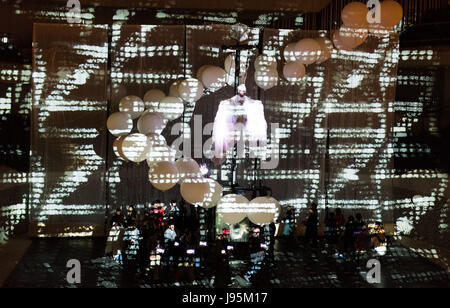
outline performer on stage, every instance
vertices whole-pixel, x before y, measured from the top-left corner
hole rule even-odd
[[[254,100],[245,95],[246,91],[245,85],[241,84],[238,88],[238,94],[231,98],[220,103],[218,111],[215,118],[213,132],[213,160],[216,166],[224,162],[227,151],[233,149],[235,143],[241,139],[241,133],[243,138],[244,144],[249,146],[250,151],[252,151],[254,155],[261,151],[259,150],[267,145],[267,124],[264,115],[264,108],[262,102],[258,100]]]

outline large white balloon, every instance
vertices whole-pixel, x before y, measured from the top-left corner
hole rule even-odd
[[[145,109],[149,111],[157,111],[158,106],[160,101],[164,98],[166,97],[165,93],[162,91],[158,89],[151,89],[145,93],[143,100],[144,101]]]
[[[167,145],[163,144],[164,145],[155,145],[151,146],[147,156],[147,163],[149,167],[158,162],[162,161],[175,162],[176,154],[176,150],[173,149]]]
[[[303,39],[296,43],[295,48],[295,53],[297,60],[298,61],[306,65],[307,65],[311,64],[315,62],[320,58],[321,52],[321,47],[319,43],[314,39],[308,38],[304,39]]]
[[[277,62],[275,57],[264,54],[262,54],[257,57],[256,58],[254,64],[255,70],[259,70],[260,67],[267,67],[271,68],[275,70],[277,69]]]
[[[285,46],[283,53],[283,56],[286,62],[290,62],[298,60],[297,59],[295,52],[295,49],[296,43],[291,43]]]
[[[265,67],[259,67],[259,69],[255,71],[254,75],[254,79],[257,86],[265,90],[267,90],[277,85],[278,83],[278,73],[276,69]]]
[[[154,187],[160,190],[164,191],[169,189],[173,187],[177,184],[179,180],[178,171],[174,163],[170,162],[163,161],[154,164],[150,167],[149,172],[149,180]]]
[[[183,180],[180,186],[180,192],[184,200],[192,204],[197,204],[202,205],[210,190],[210,186],[207,180],[201,177],[195,178],[187,178]]]
[[[244,219],[247,215],[247,211],[249,203],[248,199],[243,196],[238,195],[234,194],[229,194],[222,197],[219,202],[217,206],[217,213],[222,220],[226,223],[231,225],[232,224],[238,223]]]
[[[202,84],[198,79],[193,78],[189,78],[180,82],[178,89],[179,97],[183,99],[184,101],[192,103],[195,102],[200,99],[203,94],[204,88]]]
[[[333,48],[333,43],[328,38],[324,37],[319,37],[321,38],[317,38],[316,40],[319,44],[321,47],[321,54],[318,60],[317,61],[319,64],[324,62],[331,58],[334,47]]]
[[[290,82],[296,82],[303,78],[305,75],[306,71],[305,66],[301,63],[297,61],[293,61],[295,62],[289,62],[284,65],[283,70],[283,74],[286,79]]]
[[[260,225],[268,224],[275,221],[278,215],[278,211],[277,202],[274,198],[268,197],[258,197],[250,201],[249,206],[247,210],[247,217],[254,223]]]
[[[212,66],[204,69],[201,76],[201,80],[204,86],[210,90],[214,91],[219,89],[225,86],[226,84],[226,78],[227,74],[225,70],[223,68],[216,66]]]
[[[209,189],[207,194],[206,195],[203,204],[202,202],[202,207],[207,208],[211,208],[217,205],[217,204],[222,196],[223,191],[223,187],[216,181],[212,179],[209,178],[205,180],[207,180],[209,185]]]
[[[116,138],[113,142],[113,152],[119,159],[127,161],[129,160],[123,155],[122,148],[122,144],[123,140],[126,136],[126,135]]]
[[[186,179],[189,178],[196,178],[201,177],[201,175],[200,168],[198,164],[194,159],[185,157],[186,158],[179,158],[175,163],[179,171],[180,175],[180,183]]]
[[[369,12],[369,8],[363,3],[359,2],[351,2],[344,7],[342,11],[341,16],[343,22],[346,26],[362,28],[367,28],[368,23],[367,16]]]
[[[165,127],[164,118],[162,114],[157,112],[144,112],[139,119],[137,123],[137,127],[139,132],[143,134],[155,133],[160,134],[163,130]]]
[[[173,120],[178,118],[183,114],[184,108],[183,100],[178,97],[168,96],[161,100],[158,107],[158,112],[164,115],[164,117],[168,120]]]
[[[144,103],[141,98],[138,97],[133,95],[129,95],[122,98],[119,103],[119,109],[121,112],[125,112],[129,114],[130,114],[131,118],[134,119],[138,118],[142,113],[145,109],[145,107]]]
[[[121,146],[121,150],[124,156],[129,160],[137,163],[141,162],[146,159],[148,151],[150,149],[147,135],[136,133],[135,134],[131,134],[125,137],[122,142]]]
[[[129,134],[133,128],[133,122],[131,117],[129,113],[123,112],[115,112],[108,117],[107,122],[106,124],[108,129],[111,134],[117,137]]]

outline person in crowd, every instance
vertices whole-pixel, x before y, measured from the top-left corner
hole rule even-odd
[[[292,238],[294,234],[295,226],[295,210],[292,206],[288,206],[287,209],[284,220],[284,223],[283,236],[288,239],[292,239]]]
[[[356,255],[358,262],[360,258],[360,255],[364,252],[368,250],[370,241],[369,237],[366,231],[367,231],[367,227],[360,213],[358,213],[354,216],[356,217],[355,224],[355,230],[354,234],[355,238],[355,243]]]
[[[223,233],[218,235],[215,243],[214,252],[213,257],[214,255],[214,287],[219,288],[224,288],[231,284],[231,277],[229,263],[229,258],[230,252],[227,248],[228,244],[228,240],[225,238]]]
[[[336,222],[335,213],[332,212],[328,214],[328,218],[326,222],[325,228],[325,232],[326,244],[328,247],[328,252],[332,253],[336,252],[336,248],[338,235],[337,231],[338,229]]]
[[[175,224],[180,225],[180,209],[178,208],[176,200],[171,200],[171,201],[168,208],[166,209],[165,214],[165,220],[166,220],[168,224],[174,223]]]
[[[272,221],[269,225],[269,240],[270,238],[268,252],[268,256],[273,262],[274,254],[275,237],[276,229],[276,224],[273,222]]]
[[[344,236],[344,254],[346,259],[353,259],[355,254],[355,236],[354,234],[356,230],[356,226],[354,217],[353,216],[349,216],[345,225]]]
[[[126,228],[132,228],[136,227],[137,223],[137,213],[133,206],[129,206],[125,217],[124,226]]]
[[[305,238],[305,243],[306,245],[311,244],[312,251],[314,257],[316,253],[317,244],[318,230],[318,217],[317,206],[314,202],[309,209],[307,219],[305,223],[306,227]]]
[[[343,214],[341,209],[339,208],[338,207],[335,211],[335,214],[336,226],[338,230],[338,233],[342,232],[344,229],[345,223],[345,219],[344,214]]]
[[[156,200],[156,201],[152,203],[152,208],[150,214],[152,218],[153,219],[154,219],[157,225],[160,230],[163,230],[164,226],[164,210],[161,204],[160,200]]]
[[[265,255],[265,248],[266,250],[265,244],[262,240],[261,235],[261,230],[259,227],[255,227],[252,232],[252,234],[249,239],[250,263],[250,268],[246,275],[245,274],[245,279],[250,282],[251,279],[258,273],[261,268],[261,265],[264,259]]]
[[[123,218],[122,212],[120,208],[117,208],[115,213],[112,217],[111,222],[111,226],[117,225],[118,226],[123,226],[124,224],[124,216]]]

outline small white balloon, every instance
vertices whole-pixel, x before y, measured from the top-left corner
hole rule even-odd
[[[170,162],[163,161],[152,165],[149,170],[149,180],[154,187],[160,190],[164,191],[170,189],[176,185],[179,180],[178,171],[174,163]]]
[[[113,142],[113,151],[116,156],[120,159],[125,161],[129,161],[128,160],[123,154],[122,149],[122,143],[126,135],[116,138]]]
[[[235,194],[229,194],[222,197],[219,202],[217,206],[217,213],[222,220],[226,223],[231,225],[239,222],[243,220],[247,215],[247,210],[249,202],[248,199],[243,196]]]
[[[197,71],[196,75],[197,79],[201,81],[202,80],[202,76],[203,72],[206,68],[213,67],[215,66],[211,65],[202,65]]]
[[[184,104],[182,99],[178,97],[168,96],[161,100],[158,107],[158,112],[164,115],[164,117],[168,120],[174,120],[178,118],[183,114],[184,108]]]
[[[124,112],[129,113],[132,119],[136,119],[144,112],[145,108],[144,102],[143,102],[141,98],[138,97],[133,95],[128,95],[130,96],[126,96],[120,100],[119,105],[119,111]]]
[[[267,90],[277,85],[278,83],[278,71],[270,67],[259,67],[259,69],[255,71],[254,75],[254,79],[257,86],[265,90]]]
[[[167,145],[163,144],[159,145],[154,144],[156,145],[151,146],[146,159],[148,166],[151,167],[152,165],[161,161],[175,162],[176,156],[176,150],[173,149]]]
[[[296,43],[295,48],[295,53],[297,60],[298,61],[306,65],[307,65],[311,64],[315,62],[319,59],[321,52],[321,48],[319,44],[316,40],[309,38],[305,38],[307,39],[303,39]]]
[[[290,82],[296,82],[303,78],[305,76],[306,72],[305,66],[301,63],[297,61],[293,61],[295,62],[289,62],[284,65],[283,70],[283,74],[286,79]]]
[[[296,43],[291,43],[285,46],[283,53],[283,56],[286,62],[290,62],[298,60],[297,59],[295,52],[295,49]]]
[[[226,58],[224,62],[224,68],[227,73],[233,73],[234,75],[235,67],[235,55],[233,54],[229,54]]]
[[[143,134],[147,134],[152,133],[160,134],[163,130],[165,127],[164,118],[162,114],[157,112],[144,112],[137,122],[137,127],[139,132]]]
[[[188,178],[197,178],[201,177],[201,175],[200,168],[198,164],[194,159],[185,157],[183,158],[179,158],[175,163],[179,171],[180,175],[180,183],[184,180]]]
[[[117,137],[129,134],[133,128],[133,122],[131,117],[129,113],[123,112],[115,112],[108,117],[107,122],[106,124],[108,129],[111,134]]]
[[[181,81],[182,80],[179,80],[174,82],[170,85],[169,92],[169,96],[174,97],[179,97],[178,86]]]
[[[247,216],[249,220],[258,225],[268,224],[275,221],[278,216],[278,212],[279,210],[277,204],[278,203],[274,198],[268,197],[257,197],[250,201],[249,205],[247,209]]]
[[[342,42],[339,33],[339,31],[335,31],[332,37],[334,46],[339,50],[350,51],[354,50],[352,49],[354,48],[349,47]]]
[[[325,37],[319,37],[321,38],[317,38],[316,40],[319,44],[321,47],[321,54],[318,60],[317,61],[319,64],[324,62],[330,59],[332,55],[334,47],[332,41]]]
[[[254,64],[255,70],[259,70],[261,66],[262,67],[268,67],[275,70],[277,69],[277,62],[275,57],[266,55],[267,54],[262,54],[257,57],[256,58]]]
[[[178,89],[179,97],[183,99],[184,101],[192,103],[195,102],[200,99],[203,94],[204,89],[203,84],[197,79],[193,78],[189,78],[180,82]]]
[[[188,202],[188,203],[202,205],[206,197],[210,190],[210,186],[206,178],[198,177],[196,178],[187,178],[183,180],[180,186],[180,192],[184,200]]]
[[[149,149],[150,149],[147,136],[139,133],[134,133],[136,134],[131,134],[125,137],[122,142],[121,147],[122,152],[125,157],[129,160],[133,162],[139,163],[146,159]]]
[[[209,178],[205,180],[207,180],[209,185],[209,189],[201,206],[204,208],[211,208],[217,205],[220,200],[222,196],[223,191],[223,187],[216,181],[212,179]]]
[[[366,39],[368,35],[368,30],[364,28],[365,29],[354,28],[352,27],[342,26],[338,32],[339,38],[339,42],[343,45],[348,47],[349,48],[354,49],[363,44]]]
[[[165,93],[162,91],[158,89],[151,89],[145,93],[143,100],[144,101],[145,109],[149,111],[156,111],[161,100],[166,97]]]
[[[204,69],[201,76],[201,80],[204,86],[210,90],[215,91],[225,86],[226,84],[226,80],[227,74],[225,70],[220,67],[216,66],[211,66],[213,67],[208,67]]]

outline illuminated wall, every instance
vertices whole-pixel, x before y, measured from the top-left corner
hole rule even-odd
[[[101,26],[72,27],[63,25],[37,24],[35,28],[34,50],[30,209],[32,233],[41,236],[68,235],[90,235],[103,231],[104,214],[117,207],[134,205],[139,208],[156,199],[180,199],[178,186],[163,193],[152,188],[147,179],[148,166],[144,163],[138,165],[117,160],[112,151],[112,137],[105,128],[107,114],[117,111],[119,99],[126,95],[142,96],[149,89],[158,88],[168,93],[170,84],[175,80],[195,75],[198,68],[206,64],[222,66],[227,53],[219,47],[233,43],[227,25],[195,26],[147,26],[113,25],[111,43],[107,44],[106,28]],[[265,92],[257,88],[253,79],[253,63],[258,53],[258,45],[262,43],[264,53],[276,55],[281,76],[283,60],[281,54],[284,46],[303,37],[314,37],[328,33],[251,28],[249,44],[256,47],[241,56],[242,63],[249,65],[246,83],[249,96],[264,101],[267,124],[278,123],[279,128],[269,140],[280,148],[280,162],[276,169],[254,171],[250,160],[238,160],[237,176],[238,184],[246,186],[258,180],[273,189],[274,195],[282,204],[295,206],[298,213],[312,202],[318,202],[320,207],[341,207],[347,215],[361,212],[366,219],[392,221],[393,148],[392,144],[393,106],[398,56],[398,37],[394,35],[383,39],[372,37],[356,52],[334,52],[332,59],[320,65],[312,65],[307,68],[307,76],[302,82],[291,84],[281,78],[278,86]],[[202,115],[203,126],[212,122],[220,101],[235,94],[233,87],[228,86],[214,92],[208,92],[196,103],[186,105],[184,117],[169,123],[163,133],[169,145],[175,143],[181,132],[175,128],[180,121],[187,124],[183,131],[186,138],[192,137],[194,116]],[[228,161],[219,169],[211,168],[211,176],[227,186],[230,180],[230,165]],[[108,57],[111,64],[109,76],[107,69]]]

